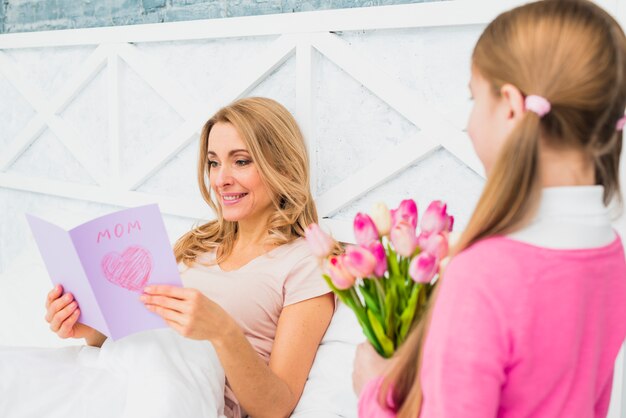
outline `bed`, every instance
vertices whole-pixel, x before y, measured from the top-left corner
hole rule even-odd
[[[10,355],[14,359],[28,365],[18,373],[30,372],[36,378],[46,379],[55,375],[74,374],[71,379],[56,378],[55,388],[42,391],[42,397],[69,397],[63,394],[63,381],[67,382],[66,392],[76,392],[75,384],[83,378],[81,396],[85,398],[90,392],[107,391],[106,378],[97,375],[99,369],[93,367],[93,362],[101,362],[95,348],[80,346],[81,341],[60,339],[48,329],[44,316],[44,299],[51,285],[41,258],[26,253],[16,259],[11,268],[0,275],[0,315],[3,325],[0,329],[0,373],[6,386],[0,404],[0,415],[8,416],[3,409],[13,399],[19,399],[19,390],[12,382],[8,370],[3,370],[2,356]],[[356,417],[356,397],[352,389],[351,376],[355,345],[364,340],[354,316],[345,306],[340,305],[319,348],[301,399],[291,417],[310,418],[325,418]],[[36,398],[29,401],[34,417],[46,404],[37,405]],[[179,400],[191,391],[187,385],[181,390]],[[186,356],[193,358],[194,348],[186,348]],[[91,377],[81,376],[85,370],[95,370]],[[68,417],[68,410],[60,410],[58,416]],[[149,399],[160,389],[152,387]],[[155,378],[140,381],[145,385],[150,380],[153,387]],[[174,406],[174,401],[159,408],[162,412],[167,405]],[[99,411],[106,411],[111,405],[100,407]],[[111,381],[109,392],[115,389],[115,384]],[[215,386],[211,381],[206,381],[206,387]],[[144,392],[140,392],[135,398],[142,398]],[[53,368],[49,367],[52,362],[58,364]],[[137,367],[134,360],[132,368]],[[142,371],[143,379],[147,378]],[[30,359],[28,363],[23,360]]]

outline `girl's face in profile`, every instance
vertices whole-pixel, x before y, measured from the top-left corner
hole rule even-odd
[[[229,123],[218,122],[212,128],[209,135],[209,146],[208,157],[210,185],[216,199],[221,207],[224,219],[232,222],[244,220],[259,220],[272,211],[272,204],[270,191],[263,182],[259,172],[244,142],[233,125]]]
[[[491,85],[476,69],[472,67],[472,74],[469,86],[473,101],[473,105],[467,127],[467,131],[472,141],[473,146],[488,175],[492,168],[503,145],[511,130],[510,123],[507,123],[509,111],[505,100],[495,94]]]

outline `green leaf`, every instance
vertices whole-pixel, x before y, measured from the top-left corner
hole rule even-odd
[[[360,291],[363,296],[366,306],[376,314],[380,314],[380,307],[378,306],[378,302],[377,298],[370,293],[371,291],[367,289],[367,287],[363,285],[362,285],[358,287]]]
[[[386,334],[389,339],[395,340],[394,336],[395,332],[395,321],[397,316],[396,311],[398,304],[398,296],[396,291],[397,287],[393,285],[389,290],[386,296],[385,301],[386,310],[387,316],[386,314],[385,320]]]
[[[350,307],[350,304],[348,300],[350,297],[349,292],[346,290],[341,290],[337,288],[333,285],[332,281],[328,275],[325,274],[322,276],[327,283],[330,288],[339,298],[343,303]]]
[[[332,281],[328,275],[324,274],[323,277],[332,291],[338,296],[340,300],[354,312],[365,336],[372,345],[381,356],[384,356],[384,351],[376,336],[373,331],[366,312],[361,303],[357,301],[358,297],[353,287],[345,290],[341,290],[335,287],[332,283]]]
[[[416,284],[413,288],[407,305],[404,310],[400,316],[400,330],[397,337],[397,344],[400,345],[404,342],[412,324],[415,318],[415,314],[417,306],[418,298],[422,290],[423,286]]]
[[[386,298],[386,294],[385,290],[381,281],[386,280],[381,278],[374,278],[376,279],[370,280],[377,298],[380,309],[381,318],[385,318],[388,311],[387,306],[385,302]]]
[[[382,326],[378,320],[371,311],[368,311],[368,317],[374,333],[380,343],[382,347],[382,351],[381,355],[386,358],[392,357],[394,350],[394,346],[393,341],[386,336]]]
[[[390,278],[391,282],[390,283],[390,287],[395,287],[396,296],[400,299],[399,305],[404,305],[408,296],[406,288],[406,280],[403,276],[399,275],[395,275]]]
[[[376,336],[372,330],[369,323],[364,323],[361,318],[357,315],[358,322],[360,324],[364,334],[368,340],[380,355],[384,357],[384,351]]]
[[[322,276],[328,285],[334,293],[339,294],[342,292],[342,291],[335,287],[331,279],[328,275],[324,274]]]
[[[380,323],[384,320],[381,312],[379,308],[377,299],[368,292],[364,286],[360,286],[359,289],[364,298],[365,303],[367,312],[370,312],[374,314]]]
[[[391,276],[396,275],[394,276],[398,276],[400,275],[400,271],[398,263],[397,255],[394,250],[392,250],[389,243],[387,245],[387,259],[390,275]]]

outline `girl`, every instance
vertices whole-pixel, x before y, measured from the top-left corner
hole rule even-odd
[[[626,37],[614,19],[593,3],[583,0],[548,0],[525,5],[500,15],[485,29],[473,52],[470,88],[475,101],[467,129],[488,176],[483,194],[434,295],[429,316],[414,331],[391,365],[380,365],[370,350],[360,349],[356,367],[368,362],[370,372],[384,375],[368,382],[360,396],[360,417],[605,417],[610,399],[614,361],[626,334],[626,266],[622,243],[611,227],[607,205],[615,198],[620,199],[619,166],[626,95]]]
[[[282,417],[290,415],[301,395],[318,346],[333,314],[334,299],[321,277],[316,258],[311,254],[303,238],[306,226],[318,220],[309,185],[308,160],[304,140],[292,115],[274,100],[248,97],[219,110],[205,125],[201,135],[198,171],[200,190],[205,200],[217,213],[217,219],[194,229],[179,239],[174,249],[185,288],[166,286],[148,286],[141,298],[147,308],[161,316],[169,326],[187,338],[211,341],[227,378],[225,415],[229,416]],[[60,286],[48,294],[47,317],[53,331],[63,338],[85,338],[90,345],[101,346],[106,336],[77,322],[79,309],[71,294],[64,295]]]

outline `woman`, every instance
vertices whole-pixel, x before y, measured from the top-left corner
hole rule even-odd
[[[181,271],[184,288],[160,285],[147,287],[141,297],[147,308],[161,316],[170,327],[184,337],[212,342],[227,379],[225,412],[227,416],[281,417],[290,415],[301,395],[318,346],[333,315],[335,301],[322,279],[316,260],[303,239],[305,228],[318,219],[310,189],[307,152],[302,135],[292,115],[276,101],[264,98],[245,98],[237,101],[218,111],[205,125],[201,134],[198,164],[198,180],[203,198],[216,211],[217,219],[193,229],[178,240],[174,249]],[[57,287],[48,296],[46,317],[52,329],[61,337],[85,338],[89,345],[101,346],[106,337],[97,331],[77,322],[79,308],[74,298]]]

